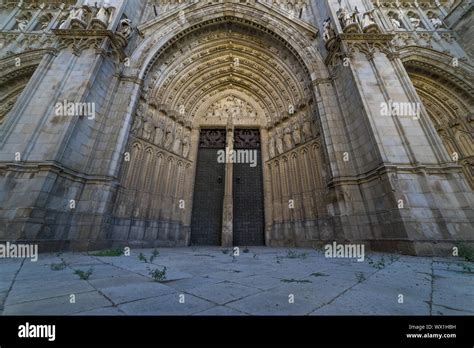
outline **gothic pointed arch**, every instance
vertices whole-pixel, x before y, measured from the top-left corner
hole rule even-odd
[[[122,170],[122,182],[135,182],[128,177],[137,173],[149,173],[151,165],[160,176],[149,193],[134,187],[122,188],[116,208],[128,203],[135,206],[128,211],[134,211],[141,220],[150,221],[154,210],[159,209],[161,222],[174,225],[171,229],[181,231],[189,227],[191,217],[176,210],[177,201],[191,202],[199,135],[199,129],[214,128],[228,129],[229,123],[236,128],[258,128],[261,132],[263,171],[271,170],[272,183],[264,188],[266,210],[272,211],[272,216],[266,216],[265,240],[277,245],[289,242],[281,229],[295,218],[316,220],[327,213],[322,207],[317,216],[304,200],[324,190],[325,183],[319,180],[307,180],[304,186],[298,179],[302,170],[309,177],[308,169],[318,160],[318,168],[325,168],[325,156],[321,147],[310,155],[301,152],[301,148],[312,148],[314,143],[320,142],[320,117],[314,87],[315,79],[328,79],[327,69],[312,42],[317,30],[309,26],[302,31],[301,24],[276,13],[265,17],[271,24],[262,22],[264,11],[261,5],[251,6],[244,3],[232,3],[233,13],[226,11],[228,4],[216,4],[208,9],[205,18],[190,5],[183,13],[147,22],[137,28],[143,37],[133,54],[131,62],[136,62],[126,72],[135,74],[142,82],[130,135],[130,144],[136,142],[145,143],[169,154],[172,159],[158,168],[155,160],[129,164],[134,170]],[[289,214],[277,207],[287,206],[289,200],[297,201],[300,206],[304,205],[308,216]],[[175,178],[184,183],[191,182],[191,189],[187,194],[175,189],[162,191],[161,187],[170,187]],[[120,218],[130,218],[117,209]],[[304,235],[290,238],[296,243],[295,238],[305,240]],[[285,163],[273,171],[277,162]],[[279,187],[285,188],[281,195]],[[166,237],[174,236],[175,231]]]
[[[473,132],[474,110],[474,88],[470,82],[470,77],[474,72],[471,66],[462,61],[457,61],[450,55],[430,49],[417,47],[417,48],[406,48],[401,51],[401,58],[412,82],[448,152],[453,159],[457,159],[459,164],[463,166],[463,171],[470,186],[474,190],[474,177],[473,173],[474,159],[474,147],[472,141],[464,141]]]

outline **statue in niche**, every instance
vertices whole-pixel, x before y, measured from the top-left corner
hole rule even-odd
[[[352,24],[352,17],[348,10],[344,7],[341,7],[339,11],[339,13],[338,18],[341,24],[342,28],[343,29]]]
[[[441,20],[436,14],[430,12],[429,19],[434,28],[437,29],[441,28],[443,26],[443,22]]]
[[[142,128],[143,122],[144,105],[141,101],[138,105],[136,113],[136,115],[132,128],[131,132],[136,135],[139,136],[141,135],[139,133]]]
[[[269,131],[268,145],[269,157],[270,159],[275,157],[276,156],[275,149],[275,139],[272,133],[270,132]]]
[[[278,152],[278,154],[280,154],[284,153],[283,140],[283,136],[280,128],[275,131],[275,136],[276,148]]]
[[[303,119],[303,128],[302,130],[305,143],[313,138],[311,122],[308,115],[305,115]]]
[[[154,144],[160,146],[162,144],[164,136],[164,121],[158,115],[158,119],[155,124],[155,131]]]
[[[43,15],[39,20],[35,28],[34,29],[35,31],[39,30],[42,31],[46,30],[49,25],[51,21],[51,17],[48,15]]]
[[[186,130],[184,134],[183,143],[182,141],[183,151],[183,157],[187,159],[189,155],[190,149],[190,131],[188,130]]]
[[[131,130],[132,134],[139,136],[139,131],[141,130],[143,122],[141,114],[137,114],[136,116]]]
[[[291,150],[293,147],[292,136],[292,132],[290,126],[286,126],[284,130],[284,136],[283,138],[285,146],[286,151]]]
[[[151,112],[147,115],[149,116],[145,118],[143,126],[143,137],[144,139],[149,141],[152,140],[152,136],[154,129],[154,127],[152,123],[152,114]]]
[[[394,27],[394,29],[401,29],[402,27],[401,20],[400,22],[399,18],[398,14],[392,12],[388,14],[391,22]]]
[[[292,126],[293,138],[294,143],[297,145],[301,144],[301,137],[300,126],[298,122],[294,122]]]
[[[29,22],[28,18],[24,17],[16,17],[17,27],[19,31],[23,32],[25,31],[27,27]]]
[[[373,14],[373,12],[368,12],[363,15],[362,24],[362,28],[364,29],[372,25],[374,25],[376,24],[375,21]]]
[[[411,17],[410,15],[409,19],[412,25],[415,30],[419,28],[421,24],[421,20],[415,14],[411,14]]]
[[[331,19],[329,18],[325,20],[323,24],[323,38],[326,43],[328,41],[335,36],[335,32],[333,28],[332,27]]]
[[[166,129],[166,132],[164,146],[165,149],[169,150],[173,143],[173,125],[171,124],[170,123]]]
[[[182,151],[182,141],[181,137],[182,133],[182,127],[178,127],[176,131],[176,135],[173,144],[172,152],[176,154],[181,155]]]

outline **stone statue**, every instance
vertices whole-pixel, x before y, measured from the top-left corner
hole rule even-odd
[[[156,123],[155,134],[154,140],[154,144],[158,145],[159,146],[161,145],[164,137],[164,124],[163,120],[159,119]]]
[[[338,17],[340,22],[343,29],[352,24],[352,17],[348,10],[344,7],[341,7],[339,11],[339,15]]]
[[[421,22],[420,18],[416,17],[417,16],[412,15],[409,19],[412,25],[415,30],[420,27]]]
[[[164,145],[165,149],[169,150],[172,145],[173,141],[173,127],[171,123],[167,128],[166,131],[165,140]]]
[[[280,129],[277,129],[275,135],[276,148],[278,152],[278,154],[282,154],[284,151],[283,143],[282,134]]]
[[[305,118],[304,116],[303,126],[303,130],[302,128],[304,140],[306,142],[313,138],[312,130],[311,127],[311,123],[308,116],[306,116]]]
[[[333,28],[332,27],[331,20],[329,17],[323,24],[323,40],[326,42],[330,40],[331,38],[335,36],[335,32]]]
[[[268,148],[269,153],[269,157],[270,159],[275,157],[276,156],[275,149],[275,139],[271,133],[269,133]]]
[[[430,18],[430,21],[434,28],[437,29],[441,28],[443,25],[443,23],[439,17],[438,17],[434,14],[432,14]]]
[[[290,128],[290,126],[287,126],[284,131],[284,136],[283,138],[285,146],[286,151],[291,150],[293,147],[292,136],[292,132]]]
[[[183,148],[183,157],[187,159],[189,155],[190,149],[190,142],[189,131],[186,131],[183,140],[182,144]]]
[[[181,155],[182,151],[182,141],[181,137],[182,133],[182,129],[180,126],[176,131],[176,135],[173,144],[172,152],[176,154]]]
[[[24,18],[16,18],[18,30],[22,32],[24,32],[26,29],[28,25],[29,21],[27,18],[23,17]]]
[[[402,27],[401,23],[397,14],[393,13],[392,12],[389,16],[391,22],[394,27],[394,29],[401,29]]]
[[[151,117],[146,117],[144,121],[143,128],[143,138],[148,141],[153,140],[152,138],[152,134],[154,130],[154,126],[152,124]]]
[[[293,136],[293,140],[296,145],[301,144],[301,137],[300,126],[298,122],[294,122],[293,127],[292,125]]]
[[[362,24],[362,28],[364,29],[370,26],[376,24],[374,19],[373,14],[372,12],[368,12],[363,15]]]
[[[131,132],[134,134],[139,136],[139,132],[141,128],[143,123],[142,116],[140,115],[136,115],[132,128]]]
[[[43,16],[40,20],[40,25],[39,30],[44,31],[48,27],[51,20],[51,18],[47,16]]]

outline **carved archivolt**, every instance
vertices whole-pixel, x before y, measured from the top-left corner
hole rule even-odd
[[[238,89],[248,91],[268,114],[260,116],[267,118],[266,122],[277,122],[288,114],[288,110],[296,107],[311,94],[311,84],[309,78],[301,68],[299,63],[290,52],[280,47],[281,45],[270,37],[258,36],[249,29],[229,24],[226,29],[216,26],[191,34],[171,47],[159,59],[149,73],[145,86],[145,99],[155,101],[164,108],[173,112],[184,108],[187,121],[192,121],[201,109],[201,101],[216,91],[224,88],[228,90]]]
[[[474,190],[474,177],[473,173],[474,159],[474,146],[472,140],[474,113],[474,97],[472,86],[466,85],[461,74],[454,76],[440,64],[428,57],[424,57],[421,51],[418,51],[418,58],[407,57],[404,62],[407,71],[431,119],[451,158],[456,162],[463,166],[463,171],[470,186]]]

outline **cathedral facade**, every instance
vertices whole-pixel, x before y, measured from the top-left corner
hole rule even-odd
[[[418,255],[447,254],[457,243],[474,243],[473,110],[473,33],[472,8],[468,0],[186,0],[69,0],[19,1],[1,0],[0,5],[0,241],[22,241],[40,244],[40,250],[89,250],[117,246],[261,245],[318,247],[330,243],[360,243],[371,249]]]

